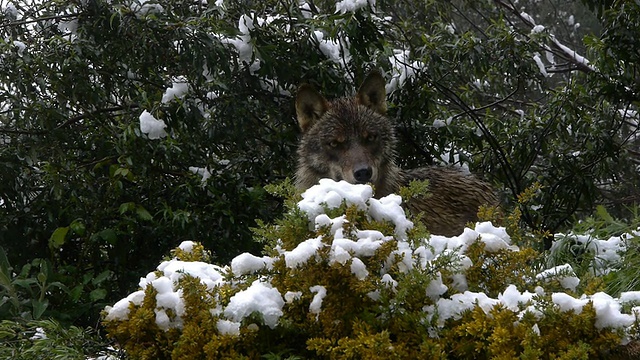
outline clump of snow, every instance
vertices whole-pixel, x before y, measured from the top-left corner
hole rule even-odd
[[[597,275],[602,275],[608,272],[612,264],[620,263],[621,259],[621,253],[627,249],[626,242],[631,237],[640,235],[640,230],[629,234],[624,234],[620,236],[613,236],[606,240],[594,238],[593,236],[587,234],[583,235],[579,234],[555,234],[555,240],[550,250],[552,257],[557,253],[562,251],[568,246],[577,251],[586,251],[592,254],[594,257],[591,267]]]
[[[360,280],[362,280],[366,278],[369,274],[365,264],[358,258],[356,257],[352,259],[351,268],[351,272]]]
[[[135,13],[137,17],[142,17],[153,14],[157,14],[164,13],[164,8],[159,4],[154,1],[148,0],[133,0],[130,6],[131,10]]]
[[[223,319],[219,319],[216,324],[216,326],[221,335],[239,335],[240,333],[240,329],[241,323]]]
[[[238,276],[255,273],[255,272],[266,269],[271,269],[273,266],[274,259],[268,256],[258,257],[248,253],[244,253],[232,259],[231,266],[232,273],[236,276]]]
[[[195,242],[191,241],[183,241],[178,247],[183,251],[189,253],[191,253],[195,244]]]
[[[14,42],[13,40],[13,44],[17,49],[17,51],[18,55],[22,57],[26,48],[26,44],[20,41],[15,40]]]
[[[314,14],[312,10],[311,5],[305,0],[301,0],[299,3],[299,7],[304,18],[312,18]]]
[[[324,297],[327,295],[327,291],[325,287],[320,285],[310,287],[310,291],[315,294],[309,306],[310,313],[318,315],[320,313]]]
[[[41,340],[48,339],[48,338],[44,329],[45,328],[39,327],[37,327],[35,332],[33,336],[30,337],[30,340]]]
[[[536,25],[532,28],[531,32],[534,33],[540,33],[544,31],[545,29],[546,28],[542,25]]]
[[[9,2],[8,2],[3,10],[3,12],[8,19],[9,20],[17,20],[19,14],[17,9],[13,3]]]
[[[375,0],[341,0],[336,3],[336,12],[344,13],[349,12],[356,12],[354,11],[370,6],[374,11],[375,4]]]
[[[210,172],[207,168],[195,167],[189,167],[188,170],[195,174],[199,175],[203,178],[201,180],[203,184],[210,178],[212,174]]]
[[[579,278],[576,277],[573,269],[571,265],[567,264],[563,264],[546,270],[536,275],[536,278],[542,280],[557,279],[564,288],[570,290],[575,291],[580,282]]]
[[[439,119],[435,119],[433,122],[432,126],[435,128],[439,128],[447,126],[447,123],[443,120]]]
[[[319,51],[330,60],[346,69],[351,60],[351,56],[349,52],[349,43],[348,38],[329,39],[325,39],[325,34],[321,31],[317,30],[312,33],[312,38],[318,45]]]
[[[448,33],[453,35],[455,32],[455,24],[447,24],[445,27],[445,29]]]
[[[403,85],[407,80],[415,77],[417,72],[425,67],[424,63],[417,61],[411,59],[409,50],[394,49],[393,54],[389,58],[392,68],[387,85],[385,87],[387,95],[388,94],[403,86]]]
[[[322,237],[316,237],[318,238],[309,239],[299,244],[296,248],[291,251],[286,252],[284,255],[285,263],[288,268],[296,268],[307,262],[311,257],[315,256],[318,250],[325,245],[322,241]]]
[[[136,306],[140,306],[144,299],[145,295],[143,290],[139,290],[130,294],[125,298],[121,299],[112,306],[107,306],[105,309],[107,313],[105,317],[105,321],[113,321],[117,320],[121,321],[128,320],[130,311],[129,305],[132,304]]]
[[[149,139],[159,139],[167,136],[166,130],[165,132],[166,125],[164,121],[156,119],[155,117],[146,110],[145,109],[139,118],[140,122],[140,129],[142,133],[147,134]]]
[[[450,299],[444,298],[439,299],[436,305],[438,316],[438,325],[442,327],[447,319],[459,319],[465,311],[472,310],[476,305],[480,306],[487,314],[495,305],[499,304],[499,300],[490,298],[484,293],[465,291],[465,292],[452,295]]]
[[[225,316],[234,321],[239,322],[250,315],[255,312],[261,314],[265,324],[273,329],[277,324],[279,319],[283,314],[282,309],[285,303],[279,291],[267,283],[257,280],[255,280],[248,289],[239,292],[232,296],[228,305],[224,311]]]
[[[329,209],[333,209],[338,207],[345,201],[350,204],[356,205],[359,209],[364,210],[367,208],[367,200],[371,198],[373,194],[372,186],[359,184],[355,185],[349,183],[345,181],[336,182],[330,179],[321,179],[318,186],[314,186],[308,189],[302,194],[303,200],[298,203],[298,207],[307,214],[310,220],[314,220],[319,215],[324,213],[325,206]]]
[[[184,97],[187,93],[189,89],[189,86],[185,78],[177,78],[172,84],[171,88],[167,88],[161,100],[162,103],[165,104],[175,99],[179,99]]]
[[[291,303],[295,301],[300,299],[302,295],[302,292],[298,291],[295,292],[289,291],[285,293],[284,298],[286,302],[287,303]]]
[[[548,75],[546,68],[540,56],[540,54],[536,53],[535,53],[533,57],[534,60],[539,69],[541,74],[545,77],[549,76]]]

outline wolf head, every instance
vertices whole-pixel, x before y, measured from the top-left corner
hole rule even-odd
[[[370,183],[374,185],[377,195],[385,195],[394,191],[397,186],[398,169],[394,163],[396,137],[390,121],[386,116],[386,104],[385,81],[379,72],[375,71],[369,74],[353,98],[342,98],[329,101],[309,85],[302,85],[298,91],[296,101],[297,119],[303,134],[298,150],[298,167],[296,175],[296,184],[298,188],[305,189],[315,184],[322,178],[330,178],[337,181],[344,180],[353,183]]]

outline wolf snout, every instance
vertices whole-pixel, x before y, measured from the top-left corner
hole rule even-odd
[[[357,183],[359,183],[363,184],[371,181],[373,173],[372,167],[365,165],[362,166],[360,166],[356,167],[353,173],[355,179]]]

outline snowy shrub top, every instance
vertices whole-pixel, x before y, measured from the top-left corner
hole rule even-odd
[[[448,321],[459,319],[464,313],[477,307],[488,315],[497,305],[516,313],[519,320],[529,315],[543,320],[548,300],[559,310],[580,313],[588,303],[593,305],[597,318],[595,324],[596,328],[630,329],[635,321],[635,314],[640,308],[632,306],[640,300],[640,292],[625,293],[618,299],[603,293],[577,296],[563,292],[547,292],[545,285],[555,279],[565,288],[575,292],[580,282],[568,264],[541,271],[537,275],[519,274],[514,277],[536,285],[534,293],[510,283],[494,296],[470,287],[471,278],[467,275],[471,269],[490,271],[495,262],[478,263],[478,258],[514,254],[522,251],[511,240],[504,228],[495,226],[488,222],[480,222],[453,237],[436,236],[410,241],[412,224],[405,216],[399,195],[392,195],[379,199],[372,198],[372,188],[367,185],[356,185],[324,179],[317,185],[304,192],[298,206],[309,222],[311,238],[301,239],[288,249],[282,241],[273,249],[272,256],[256,256],[245,252],[232,260],[230,266],[222,267],[198,261],[183,261],[176,258],[161,263],[156,270],[140,280],[139,290],[106,309],[105,321],[128,321],[132,307],[141,307],[150,295],[154,297],[155,322],[160,329],[182,328],[185,318],[184,289],[180,282],[188,276],[198,279],[216,305],[209,310],[216,322],[217,332],[226,335],[238,335],[247,323],[260,323],[272,329],[283,326],[289,310],[304,302],[309,315],[318,322],[330,297],[349,297],[353,294],[332,293],[334,285],[323,280],[308,283],[308,278],[323,279],[320,275],[313,277],[304,271],[320,266],[327,271],[340,271],[341,276],[352,276],[353,284],[372,284],[376,287],[366,291],[367,301],[380,302],[385,296],[397,296],[397,290],[410,272],[418,272],[427,282],[422,291],[425,299],[422,310],[423,322],[431,325],[436,332],[445,327]],[[380,225],[370,229],[356,227],[368,222],[351,223],[349,208],[361,212],[373,223],[391,224],[392,233],[386,233]],[[179,249],[186,253],[194,251],[194,242],[184,242]],[[347,209],[344,214],[332,217],[336,209],[346,205]],[[632,311],[625,313],[622,309],[626,303]]]

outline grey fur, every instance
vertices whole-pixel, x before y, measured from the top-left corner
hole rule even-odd
[[[297,117],[303,133],[298,149],[298,160],[296,176],[296,187],[303,190],[315,185],[322,178],[328,178],[356,183],[368,182],[374,186],[377,198],[396,192],[412,180],[429,179],[429,194],[425,197],[405,200],[405,208],[411,212],[424,212],[424,222],[431,233],[448,236],[460,235],[466,223],[476,221],[479,205],[496,205],[498,201],[491,186],[472,175],[463,173],[452,167],[434,166],[402,171],[395,163],[396,155],[396,135],[389,118],[385,116],[386,106],[383,77],[377,72],[372,72],[363,83],[355,97],[337,99],[330,102],[308,85],[300,86],[296,101]]]

